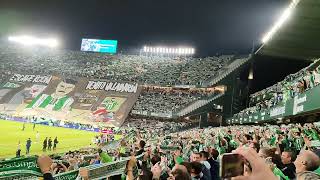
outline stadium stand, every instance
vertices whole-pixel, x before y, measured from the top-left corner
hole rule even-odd
[[[108,55],[96,53],[90,53],[61,50],[48,50],[32,48],[21,51],[16,47],[12,45],[1,45],[0,50],[1,72],[6,75],[15,72],[26,72],[36,74],[58,74],[67,77],[85,77],[99,79],[115,80],[119,81],[138,82],[144,84],[169,86],[180,85],[201,85],[207,80],[216,76],[218,71],[234,60],[232,56],[226,56],[199,58],[187,57],[179,57],[175,58],[169,57],[152,57],[132,55]],[[2,74],[1,79],[6,78]]]
[[[237,123],[240,123],[239,118],[244,120],[248,116],[252,115],[259,112],[269,111],[274,108],[280,105],[286,105],[288,101],[301,95],[307,92],[312,93],[311,89],[312,90],[319,85],[320,81],[319,65],[320,61],[316,60],[311,64],[307,67],[294,74],[289,75],[282,81],[277,83],[272,86],[255,93],[251,95],[250,103],[251,107],[243,110],[236,114],[232,117],[237,119]],[[271,112],[267,112],[269,116]]]
[[[269,179],[293,179],[301,173],[307,173],[316,179],[320,177],[317,169],[319,166],[319,158],[316,151],[313,151],[315,146],[315,142],[319,142],[319,124],[315,123],[300,124],[253,126],[241,126],[219,127],[201,129],[195,128],[187,130],[170,133],[159,127],[161,126],[170,128],[170,123],[157,124],[156,121],[150,125],[155,125],[154,127],[141,125],[129,125],[121,130],[121,134],[126,134],[125,138],[116,141],[113,136],[109,136],[103,135],[94,137],[92,141],[98,148],[89,147],[60,154],[51,154],[51,158],[41,156],[38,161],[39,166],[23,174],[18,174],[24,178],[29,177],[41,176],[41,171],[46,173],[44,177],[53,176],[55,179],[66,178],[76,179],[81,177],[89,179],[112,177],[111,178],[120,178],[133,179],[137,178],[150,179],[165,179],[170,176],[180,176],[174,173],[177,168],[184,169],[181,176],[184,175],[186,180],[192,177],[202,176],[205,180],[215,179],[219,179],[218,156],[222,154],[230,152],[240,146],[247,146],[252,148],[241,148],[236,151],[243,155],[250,163],[253,169],[252,174],[257,169],[261,169],[260,173],[267,174]],[[13,162],[17,163],[22,162],[36,162],[36,157],[30,156],[28,157],[22,157],[0,162],[3,166]],[[45,164],[52,167],[52,172],[43,171]],[[308,160],[308,166],[303,166],[301,160]],[[28,166],[20,166],[19,170],[25,170]],[[268,165],[264,163],[254,163],[253,161],[263,162],[268,161]],[[295,155],[302,151],[295,161]],[[7,177],[13,174],[7,173]],[[130,156],[133,153],[136,157]],[[198,167],[201,168],[195,172]],[[19,176],[15,173],[15,177]],[[53,159],[54,163],[50,160]]]

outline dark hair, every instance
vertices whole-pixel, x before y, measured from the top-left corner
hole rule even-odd
[[[155,155],[151,158],[151,162],[153,166],[158,162],[159,162],[161,161],[161,157],[159,155]]]
[[[193,152],[193,154],[199,155],[201,158],[201,153],[199,152]]]
[[[185,166],[188,172],[191,173],[191,169],[192,169],[191,163],[187,162],[182,162],[181,165]]]
[[[173,174],[171,175],[175,176],[175,180],[191,180],[191,177],[189,173],[184,171],[180,169],[177,169],[171,173]]]
[[[243,135],[245,136],[247,140],[253,140],[252,136],[248,134]]]
[[[293,151],[289,150],[284,150],[284,152],[288,153],[288,154],[291,158],[291,162],[295,161],[296,157],[295,153]]]
[[[209,153],[205,151],[201,151],[200,154],[200,156],[205,158],[208,159],[209,157]]]
[[[193,173],[199,175],[202,171],[202,164],[198,162],[191,162],[190,165],[191,163],[191,168],[193,171]]]
[[[140,140],[139,144],[141,148],[144,148],[146,144],[146,142],[142,140]]]
[[[211,149],[211,155],[213,159],[217,160],[218,156],[219,156],[219,152],[215,149]]]

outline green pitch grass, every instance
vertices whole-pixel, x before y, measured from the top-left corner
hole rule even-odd
[[[30,150],[30,154],[34,154],[38,155],[45,154],[50,154],[69,151],[70,150],[76,150],[80,148],[89,146],[92,139],[97,133],[79,130],[70,129],[66,128],[54,127],[46,126],[37,124],[33,132],[33,124],[26,123],[26,127],[24,131],[22,131],[23,123],[17,122],[12,121],[0,120],[0,158],[5,158],[14,157],[18,146],[18,142],[21,141],[21,155],[24,155],[26,151],[26,140],[30,137],[32,141]],[[59,143],[58,143],[56,151],[48,151],[45,153],[42,152],[42,146],[43,142],[46,137],[51,137],[52,142],[57,135]],[[40,141],[36,143],[36,132],[39,131],[40,137]]]

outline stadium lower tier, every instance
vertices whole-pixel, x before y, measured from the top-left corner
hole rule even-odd
[[[230,161],[221,161],[221,157],[236,149],[235,153],[241,154],[248,162],[252,169],[247,169],[242,173],[249,178],[259,169],[259,173],[268,174],[268,179],[303,179],[306,175],[312,179],[320,179],[319,168],[320,162],[319,155],[320,139],[319,135],[320,129],[320,122],[315,123],[278,125],[234,126],[200,129],[196,128],[173,133],[161,133],[155,134],[152,126],[141,131],[136,128],[122,128],[123,138],[118,141],[111,141],[105,145],[105,142],[109,135],[100,135],[95,138],[96,145],[62,153],[53,153],[50,157],[44,156],[39,157],[37,162],[37,156],[19,154],[19,150],[33,151],[34,144],[29,145],[28,139],[25,146],[17,147],[17,158],[9,159],[0,161],[0,179],[7,179],[18,178],[25,179],[30,179],[44,176],[44,180],[48,180],[52,177],[56,179],[101,179],[109,177],[111,179],[166,179],[171,176],[177,179],[190,180],[198,177],[206,180],[221,179],[218,167]],[[25,133],[34,133],[30,127],[25,127]],[[59,137],[58,147],[66,139]],[[74,139],[69,145],[73,144],[80,140]],[[19,134],[24,133],[19,127]],[[14,151],[15,147],[7,146]],[[235,173],[235,169],[228,170]],[[17,124],[12,127],[17,128]],[[304,162],[308,162],[307,167]]]

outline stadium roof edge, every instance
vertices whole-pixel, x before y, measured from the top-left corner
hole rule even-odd
[[[301,60],[312,60],[316,59],[320,57],[320,16],[320,0],[300,0],[292,12],[289,18],[283,23],[266,43],[262,44],[262,46],[257,50],[255,54],[261,55],[265,55],[277,57],[282,57]]]

